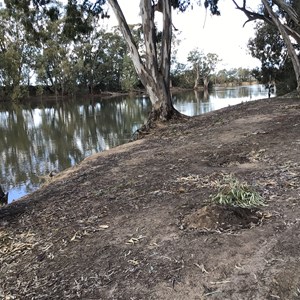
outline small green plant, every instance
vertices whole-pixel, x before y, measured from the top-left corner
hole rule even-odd
[[[263,198],[246,183],[239,181],[231,175],[224,175],[222,180],[217,182],[218,188],[218,192],[216,196],[212,197],[212,200],[214,203],[236,207],[245,208],[256,208],[260,206],[266,206]]]

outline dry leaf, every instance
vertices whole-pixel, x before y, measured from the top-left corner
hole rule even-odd
[[[134,265],[139,265],[139,261],[135,260],[128,260],[128,262]]]
[[[71,237],[70,241],[75,241],[75,240],[77,236],[77,231],[72,238]]]
[[[104,229],[110,228],[109,227],[109,225],[100,225],[99,228]]]

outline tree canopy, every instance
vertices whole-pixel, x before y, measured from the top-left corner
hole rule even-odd
[[[144,0],[140,1],[141,30],[143,39],[142,45],[137,43],[133,30],[127,22],[117,0],[69,0],[64,6],[58,0],[29,0],[23,1],[5,0],[6,9],[9,16],[15,16],[21,11],[24,16],[18,19],[18,23],[22,26],[34,45],[39,45],[39,54],[35,64],[42,65],[43,60],[49,63],[46,69],[40,72],[38,78],[47,78],[53,81],[53,86],[61,86],[61,82],[70,81],[69,70],[75,70],[82,63],[85,67],[87,72],[82,72],[81,76],[93,89],[95,66],[99,65],[91,55],[89,64],[75,55],[61,48],[53,52],[49,52],[50,44],[65,45],[71,45],[75,49],[78,42],[89,36],[98,25],[97,20],[104,18],[109,18],[111,13],[115,14],[119,24],[119,29],[123,36],[126,49],[121,56],[127,57],[124,61],[124,70],[128,69],[126,65],[130,58],[139,79],[147,91],[153,107],[152,118],[164,120],[179,116],[172,104],[170,89],[170,76],[172,37],[172,10],[178,10],[185,13],[188,8],[199,4],[199,1],[194,0]],[[281,36],[287,52],[294,69],[298,90],[300,89],[300,65],[298,53],[292,41],[293,38],[299,45],[300,39],[298,2],[294,0],[287,2],[283,0],[261,0],[261,8],[256,11],[250,10],[247,5],[247,0],[232,0],[236,8],[244,12],[248,19],[245,23],[249,21],[260,20],[274,27]],[[218,0],[205,0],[201,4],[214,15],[220,15]],[[57,56],[72,57],[75,64],[57,64]],[[156,26],[156,14],[162,14],[162,29],[158,34]],[[92,53],[100,53],[101,49],[95,45],[90,50],[86,49],[84,57],[88,57],[88,50]],[[50,35],[53,31],[58,31],[62,34],[60,41]],[[23,69],[22,74],[29,73],[30,67]],[[18,78],[27,77],[19,75],[15,82],[20,82]],[[16,68],[20,74],[20,69]]]
[[[239,5],[236,0],[232,0],[235,4],[237,9],[241,10],[246,15],[248,19],[246,23],[250,21],[260,20],[269,25],[275,28],[275,29],[281,37],[294,70],[296,83],[298,92],[300,92],[300,60],[297,48],[293,42],[294,40],[299,46],[300,42],[300,18],[299,1],[295,0],[288,1],[280,0],[261,0],[261,6],[256,13],[247,8],[247,0],[242,0],[243,4]]]
[[[259,81],[267,85],[274,81],[276,82],[277,95],[284,94],[291,90],[296,89],[297,83],[295,76],[291,71],[293,68],[291,60],[288,55],[286,46],[277,29],[269,24],[265,23],[259,22],[256,27],[255,37],[249,40],[248,47],[252,56],[258,58],[261,62],[261,69],[255,71],[255,75]],[[299,45],[293,43],[294,48],[299,50]]]

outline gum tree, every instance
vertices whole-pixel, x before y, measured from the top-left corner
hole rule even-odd
[[[152,112],[149,119],[151,121],[161,120],[165,121],[175,117],[179,117],[180,113],[175,110],[172,103],[170,91],[171,44],[173,24],[172,23],[172,10],[179,10],[183,12],[193,4],[198,4],[198,0],[140,0],[140,10],[142,29],[144,44],[143,49],[139,48],[135,41],[131,30],[117,0],[98,0],[94,1],[84,0],[68,0],[66,7],[66,15],[65,32],[68,37],[75,37],[82,33],[86,33],[91,29],[89,19],[94,16],[109,17],[108,12],[104,10],[107,4],[109,4],[118,21],[120,29],[128,46],[129,52],[136,71],[149,96],[152,106]],[[5,0],[6,5],[13,11],[16,8],[23,9],[28,15],[28,20],[34,19],[38,15],[47,14],[53,18],[57,18],[59,14],[56,5],[58,6],[58,2],[54,0],[29,0],[23,1],[9,0]],[[219,0],[204,0],[204,6],[210,9],[212,14],[219,14],[217,4]],[[162,28],[159,39],[157,34],[155,18],[159,12],[162,16]],[[33,24],[29,24],[29,27],[34,28]]]
[[[0,85],[5,97],[11,98],[14,102],[27,95],[27,89],[29,85],[33,65],[32,62],[35,56],[35,49],[28,36],[23,26],[18,25],[19,20],[23,17],[22,14],[17,14],[13,17],[10,16],[5,9],[0,9]],[[25,41],[29,39],[29,43]]]
[[[194,89],[198,89],[199,87],[199,80],[202,79],[203,81],[205,91],[206,90],[208,90],[208,87],[210,79],[211,74],[215,71],[217,64],[220,61],[217,54],[212,53],[204,54],[202,50],[201,52],[199,49],[195,49],[191,51],[188,54],[187,60],[192,64],[195,75],[195,78]]]
[[[140,12],[144,45],[142,49],[136,44],[131,30],[117,0],[68,0],[65,9],[66,14],[64,32],[68,37],[76,39],[81,33],[86,34],[92,30],[90,17],[109,17],[105,7],[109,3],[118,21],[120,29],[126,42],[136,71],[142,83],[148,92],[153,107],[150,120],[161,120],[165,121],[181,115],[173,108],[170,91],[170,71],[172,26],[172,10],[185,11],[194,4],[199,4],[199,0],[140,0]],[[242,5],[238,5],[237,0],[232,0],[238,9],[242,10],[247,16],[249,20],[261,19],[274,25],[282,35],[288,49],[288,53],[292,61],[298,84],[298,90],[300,90],[300,63],[296,51],[291,44],[290,38],[293,37],[299,44],[300,36],[294,26],[299,26],[299,17],[292,5],[300,1],[270,0],[260,0],[264,8],[264,13],[250,11],[247,7],[247,0],[241,0]],[[5,0],[6,6],[12,11],[17,8],[24,10],[28,17],[24,19],[25,26],[32,30],[37,30],[33,21],[45,15],[52,20],[58,18],[60,13],[58,0],[28,0],[24,1],[10,0]],[[220,14],[218,8],[218,0],[202,0],[204,7],[210,10],[212,14]],[[159,12],[162,17],[162,30],[158,37],[155,22]]]
[[[165,121],[175,117],[179,117],[180,115],[173,106],[170,91],[170,75],[171,55],[172,33],[173,26],[172,21],[172,9],[176,9],[184,12],[191,4],[191,0],[140,0],[140,12],[142,23],[142,29],[144,41],[144,50],[146,54],[142,59],[140,50],[137,46],[131,32],[125,17],[121,9],[117,0],[108,0],[108,1],[118,21],[120,29],[127,43],[130,54],[136,71],[149,96],[152,106],[152,110],[149,121],[161,120]],[[204,0],[205,7],[210,9],[213,14],[219,14],[217,4],[219,0]],[[159,11],[162,15],[162,29],[160,34],[160,38],[158,38],[155,22],[155,17]]]
[[[245,23],[256,20],[261,20],[270,25],[276,28],[280,34],[286,46],[288,55],[291,60],[293,67],[297,83],[297,91],[300,92],[300,59],[296,49],[294,46],[293,39],[299,46],[300,42],[300,27],[299,4],[299,0],[284,1],[286,0],[261,0],[262,5],[260,9],[256,12],[250,10],[247,6],[247,0],[243,0],[241,5],[239,5],[237,0],[232,0],[236,6],[236,8],[244,12],[248,19]]]

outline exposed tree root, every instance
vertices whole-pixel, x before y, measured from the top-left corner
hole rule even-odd
[[[157,125],[159,123],[165,123],[169,122],[173,120],[181,120],[188,119],[189,117],[185,115],[182,114],[173,107],[167,111],[163,110],[160,106],[160,109],[155,109],[153,108],[149,114],[147,121],[143,126],[135,131],[132,136],[132,140],[137,140],[144,137],[146,135],[150,133],[151,129],[154,129]]]

